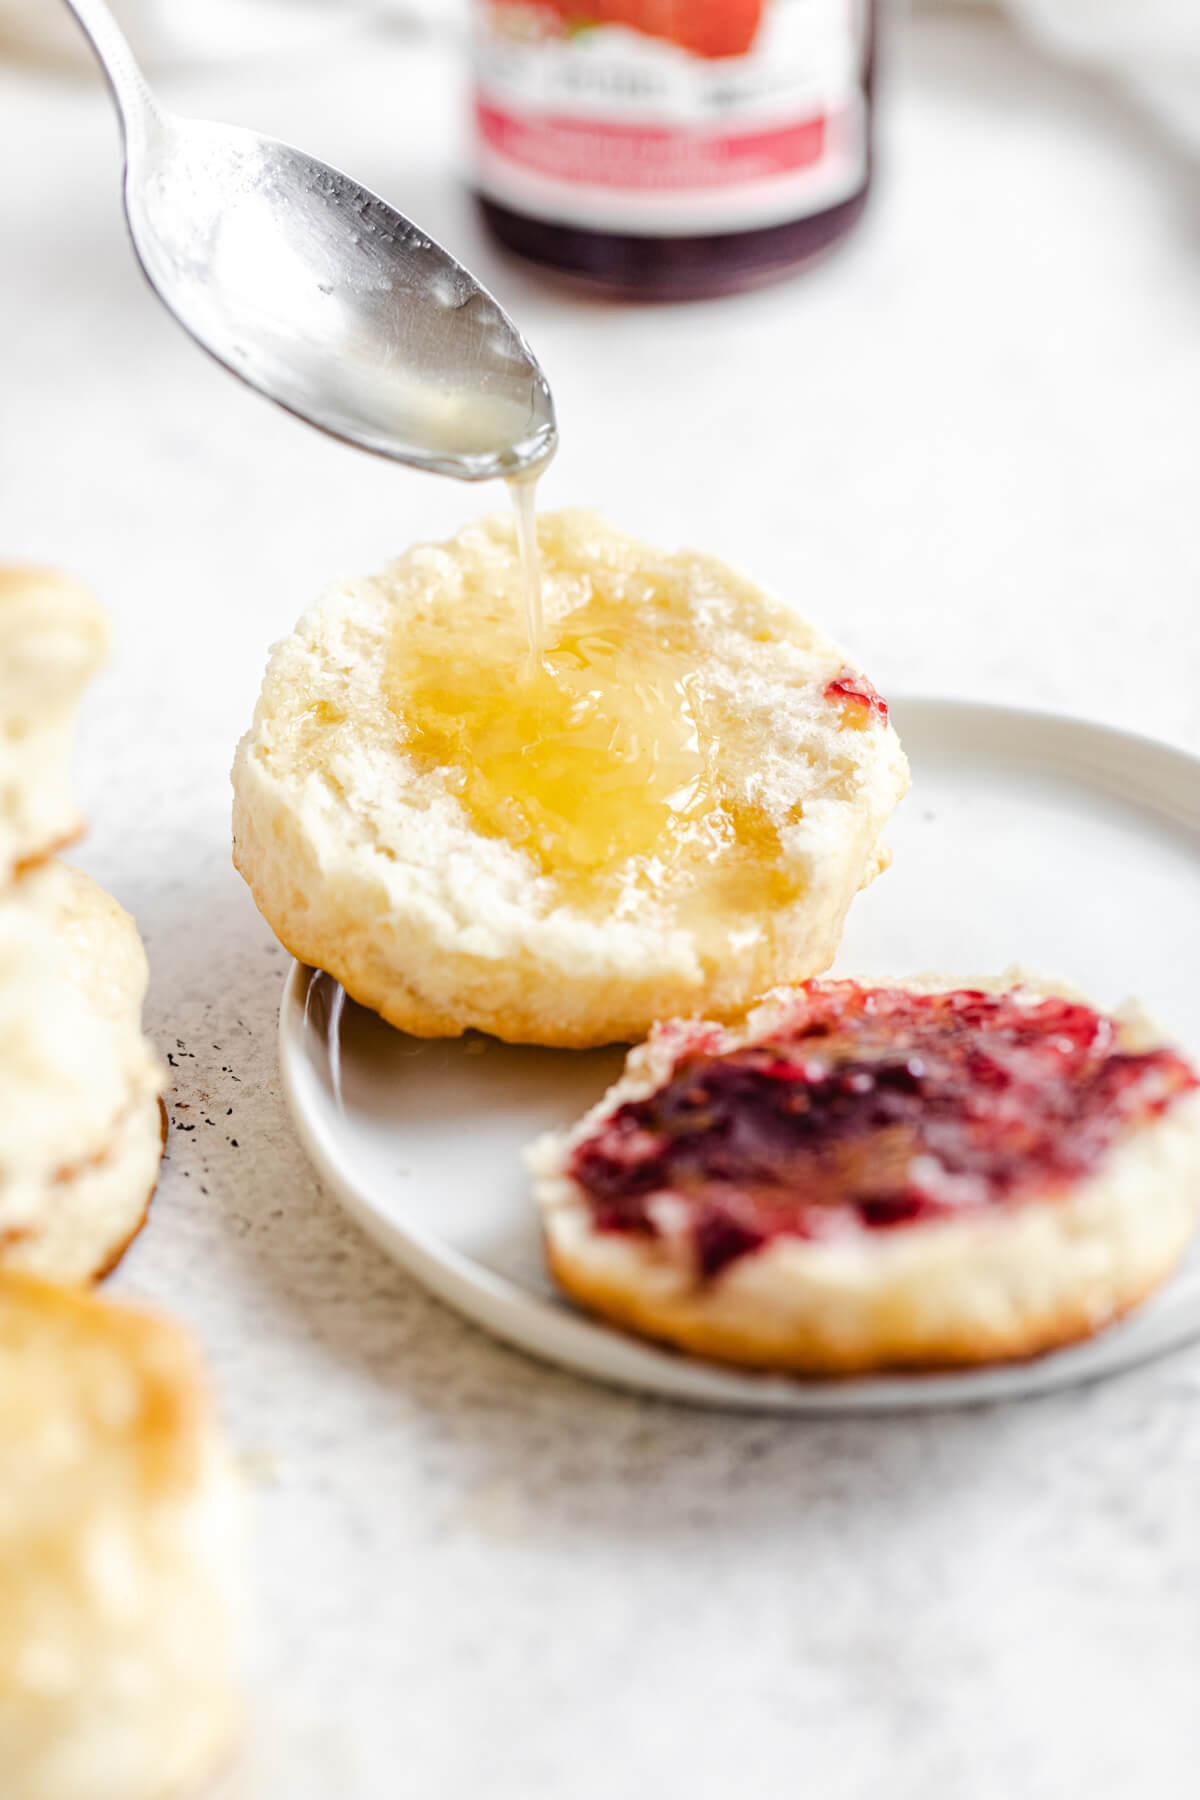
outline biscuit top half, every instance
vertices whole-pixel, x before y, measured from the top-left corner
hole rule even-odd
[[[907,784],[907,769],[884,703],[832,640],[712,556],[654,550],[586,512],[543,515],[538,522],[545,618],[545,652],[532,659],[526,633],[522,568],[511,521],[487,519],[445,545],[421,545],[373,578],[350,583],[313,607],[273,656],[249,743],[265,768],[311,789],[313,832],[320,832],[321,786],[349,800],[355,834],[419,869],[445,868],[469,838],[475,879],[493,891],[495,917],[507,899],[643,921],[656,909],[692,927],[785,908],[800,896],[846,821],[866,822],[870,842]]]

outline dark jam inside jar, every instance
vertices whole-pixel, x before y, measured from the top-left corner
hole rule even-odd
[[[654,1093],[621,1106],[575,1149],[569,1168],[598,1229],[658,1237],[665,1226],[690,1241],[700,1273],[709,1276],[782,1235],[812,1240],[905,1227],[1061,1192],[1090,1173],[1127,1130],[1158,1117],[1198,1083],[1188,1064],[1171,1049],[1127,1050],[1114,1021],[1072,1000],[965,990],[926,995],[839,982],[811,982],[770,1035],[727,1051],[683,1047],[669,1079]]]
[[[572,278],[626,298],[665,301],[710,297],[741,291],[788,274],[829,250],[849,232],[864,210],[871,182],[876,0],[588,0],[508,4],[479,0],[477,15],[479,205],[489,229],[509,250]]]
[[[855,197],[819,214],[785,225],[717,236],[651,239],[552,224],[524,216],[478,194],[477,202],[490,231],[507,249],[571,277],[599,286],[622,298],[665,301],[712,298],[742,292],[792,273],[838,243],[857,221],[867,201],[868,182]]]

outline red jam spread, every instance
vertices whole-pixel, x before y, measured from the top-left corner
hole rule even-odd
[[[1125,1131],[1163,1113],[1178,1096],[1200,1085],[1186,1062],[1171,1050],[1124,1051],[1115,1022],[1074,1001],[968,990],[929,995],[832,981],[808,983],[771,1037],[721,1054],[694,1040],[659,1091],[621,1107],[575,1150],[568,1172],[585,1194],[598,1229],[657,1236],[666,1218],[690,1237],[700,1270],[709,1276],[780,1236],[821,1239],[962,1215],[966,1211],[1060,1189],[1090,1173]]]
[[[868,679],[845,666],[825,687],[825,698],[836,703],[846,703],[859,708],[883,721],[888,719],[888,704]]]

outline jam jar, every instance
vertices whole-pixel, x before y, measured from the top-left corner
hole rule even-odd
[[[630,298],[671,300],[730,293],[789,273],[843,238],[864,210],[871,174],[875,0],[473,0],[477,194],[487,225],[507,248],[563,274]]]

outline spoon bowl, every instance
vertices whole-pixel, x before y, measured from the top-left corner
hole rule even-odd
[[[225,367],[286,410],[340,439],[410,465],[472,481],[533,475],[549,459],[557,440],[549,384],[523,337],[493,297],[452,256],[394,208],[337,170],[288,145],[244,129],[174,116],[155,101],[102,0],[67,0],[96,48],[117,100],[126,140],[125,211],[135,252],[152,287],[191,336]]]

